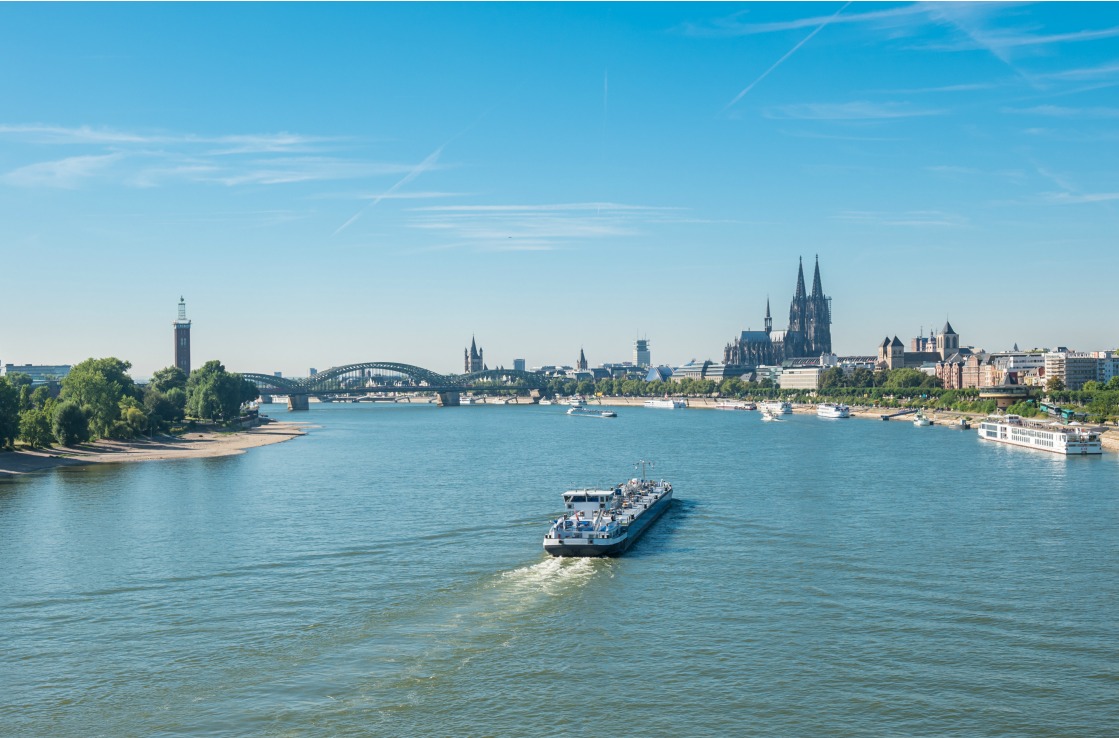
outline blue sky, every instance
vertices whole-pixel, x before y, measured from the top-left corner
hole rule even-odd
[[[1117,348],[1119,195],[1119,10],[1117,4],[842,4],[122,4],[4,4],[0,12],[0,250],[4,304],[0,317],[0,362],[64,364],[107,354],[131,360],[139,377],[170,363],[176,303],[185,294],[194,327],[194,364],[217,357],[234,370],[294,373],[357,361],[392,360],[461,372],[461,351],[475,335],[490,365],[574,363],[582,346],[591,363],[631,359],[633,338],[648,335],[655,363],[715,358],[740,330],[761,328],[767,296],[783,328],[800,257],[819,256],[825,290],[833,297],[835,349],[841,354],[869,354],[886,334],[908,338],[949,318],[964,343],[992,350],[1060,344],[1083,350]]]

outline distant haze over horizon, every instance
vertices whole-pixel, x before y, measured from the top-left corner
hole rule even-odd
[[[808,274],[818,254],[824,292],[832,298],[834,350],[841,355],[872,355],[885,335],[908,341],[951,322],[962,343],[991,351],[1063,346],[1082,351],[1119,349],[1119,293],[1112,287],[1119,262],[1119,133],[1119,4],[771,4],[143,4],[7,5],[0,33],[0,64],[19,73],[0,77],[0,237],[5,305],[0,323],[0,363],[63,364],[108,355],[131,361],[138,377],[173,363],[172,323],[181,294],[192,322],[192,365],[219,358],[231,371],[281,372],[290,376],[361,361],[399,361],[446,373],[462,371],[462,352],[474,336],[489,366],[575,364],[581,348],[592,365],[632,360],[634,339],[648,337],[654,365],[722,358],[723,347],[744,329],[761,330],[768,297],[776,330],[785,329],[800,257]]]

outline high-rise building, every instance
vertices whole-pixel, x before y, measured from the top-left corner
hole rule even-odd
[[[522,371],[522,372],[526,370],[526,359],[514,359],[513,366],[515,371]]]
[[[185,374],[189,375],[191,370],[190,345],[190,337],[191,321],[186,318],[185,300],[181,296],[178,308],[178,319],[173,323],[175,340],[174,355],[174,365],[180,369]]]
[[[648,339],[636,339],[634,345],[634,364],[639,367],[647,367],[651,366],[651,358]]]

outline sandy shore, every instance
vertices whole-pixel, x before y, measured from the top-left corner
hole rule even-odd
[[[273,422],[250,430],[232,433],[188,433],[181,436],[160,436],[153,440],[115,441],[100,441],[73,447],[60,447],[39,451],[0,452],[0,476],[23,474],[64,466],[92,464],[216,457],[240,454],[251,448],[278,443],[305,434],[295,423]]]

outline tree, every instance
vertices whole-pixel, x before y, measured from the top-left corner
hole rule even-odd
[[[907,368],[900,368],[889,371],[884,386],[891,388],[915,388],[925,386],[924,382],[927,375],[915,369]]]
[[[0,376],[0,449],[11,448],[13,442],[19,433],[19,404],[20,394],[18,389],[12,385],[7,376]]]
[[[62,381],[61,398],[76,401],[87,414],[92,436],[100,438],[112,436],[121,427],[114,424],[121,419],[121,401],[126,397],[136,398],[137,394],[134,382],[127,373],[131,363],[111,357],[100,359],[88,359],[73,367],[68,375]]]
[[[163,369],[157,370],[153,375],[147,387],[157,390],[162,393],[166,393],[173,388],[179,388],[185,392],[187,387],[188,377],[178,366],[170,366]]]
[[[874,386],[874,373],[867,369],[859,367],[853,370],[849,378],[849,386],[855,388],[870,388]]]
[[[1085,392],[1092,393],[1099,391],[1101,387],[1100,383],[1094,380],[1088,380],[1081,386],[1081,391]]]
[[[50,446],[54,440],[50,418],[46,410],[34,409],[25,410],[20,416],[19,433],[21,439],[33,448]]]
[[[1110,391],[1113,390],[1119,390],[1119,375],[1115,375],[1109,380],[1106,385],[1106,389]]]
[[[1059,392],[1065,390],[1065,383],[1057,376],[1052,376],[1047,381],[1045,387],[1047,393]]]
[[[89,440],[89,425],[87,416],[80,406],[74,401],[64,401],[55,406],[52,421],[52,431],[55,438],[61,445],[70,446]]]
[[[836,389],[847,385],[847,378],[841,368],[837,366],[826,369],[821,373],[820,380],[820,389]]]
[[[31,406],[36,409],[44,409],[49,402],[54,399],[50,388],[46,386],[40,386],[32,391],[30,398]]]
[[[256,386],[239,375],[227,372],[222,364],[216,360],[210,360],[198,369],[192,372],[188,380],[186,408],[187,413],[195,417],[216,420],[230,419],[238,415],[242,404],[259,396]],[[593,385],[587,382],[590,387],[589,391],[593,391]]]
[[[165,394],[152,388],[150,384],[144,394],[144,408],[150,420],[152,426],[167,430],[171,423],[183,420],[186,396],[182,389],[174,387]]]

